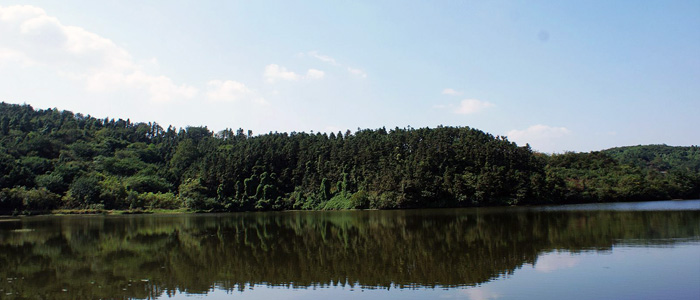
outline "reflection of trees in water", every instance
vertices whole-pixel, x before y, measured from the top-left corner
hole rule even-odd
[[[596,249],[609,249],[619,241],[644,243],[653,240],[671,243],[678,238],[698,238],[700,234],[700,212],[532,212],[502,213],[497,210],[470,210],[343,212],[301,212],[210,215],[107,217],[47,217],[26,219],[22,222],[0,222],[0,293],[16,292],[29,298],[146,298],[177,290],[198,293],[208,292],[214,285],[226,289],[240,288],[248,284],[260,284],[303,287],[336,284],[355,284],[365,287],[437,287],[476,285],[513,271],[525,264],[534,264],[539,253],[553,250],[582,251]],[[37,228],[28,232],[11,231],[24,227]]]

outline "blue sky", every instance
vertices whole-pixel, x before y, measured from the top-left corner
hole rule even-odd
[[[129,118],[133,121],[155,121],[164,126],[205,125],[214,130],[244,128],[255,132],[345,131],[359,128],[461,126],[477,128],[544,152],[585,151],[640,144],[697,145],[700,140],[700,17],[700,1],[450,1],[371,1],[3,1],[0,5],[0,101],[30,104],[37,108],[61,108],[98,117]]]

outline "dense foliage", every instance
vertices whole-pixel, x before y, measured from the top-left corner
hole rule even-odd
[[[633,201],[664,199],[680,199],[700,198],[700,147],[674,147],[663,145],[648,145],[616,148],[590,153],[570,153],[550,156],[546,167],[547,179],[553,183],[552,198],[560,202],[588,202]]]
[[[344,133],[272,133],[254,136],[251,131],[227,130],[215,133],[205,127],[163,128],[155,123],[133,123],[129,120],[100,119],[57,109],[35,110],[31,106],[1,103],[0,111],[0,212],[7,213],[45,211],[60,208],[119,209],[187,208],[195,210],[237,211],[259,210],[446,207],[681,198],[691,198],[700,196],[700,149],[696,147],[639,146],[588,153],[570,153],[550,156],[532,152],[528,146],[520,147],[503,137],[497,137],[469,127],[406,128],[348,131]]]

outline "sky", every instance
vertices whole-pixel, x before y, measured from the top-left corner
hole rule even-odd
[[[479,129],[546,153],[585,152],[638,144],[699,145],[700,137],[700,1],[390,1],[378,0],[360,1],[126,1],[1,1],[0,6],[0,102],[29,104],[38,109],[56,108],[101,118],[128,118],[133,122],[156,122],[163,127],[206,126],[213,131],[242,128],[260,134],[271,132],[333,132],[371,128],[463,126]]]

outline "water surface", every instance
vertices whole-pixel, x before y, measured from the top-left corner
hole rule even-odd
[[[233,214],[104,216],[52,216],[0,219],[0,299],[95,299],[99,298],[136,299],[273,299],[348,299],[355,298],[422,299],[446,298],[467,299],[669,299],[700,299],[700,200],[538,207],[377,211],[241,213]]]

